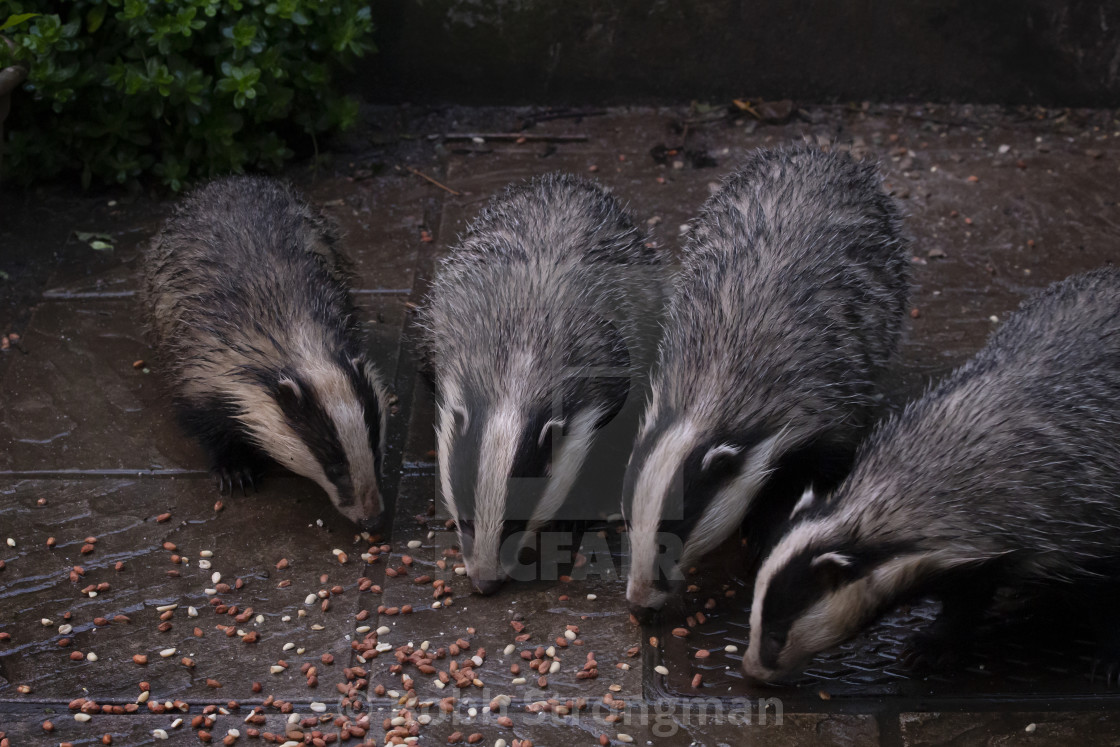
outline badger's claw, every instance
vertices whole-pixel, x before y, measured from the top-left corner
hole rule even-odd
[[[1099,658],[1094,658],[1090,674],[1090,681],[1094,683],[1097,679],[1098,671],[1102,669],[1101,674],[1102,680],[1106,686],[1112,686],[1116,681],[1117,675],[1119,667],[1116,661],[1103,660]]]
[[[924,671],[932,671],[948,669],[959,663],[961,656],[959,648],[952,640],[942,635],[924,632],[920,632],[913,635],[904,647],[901,658],[904,665],[913,670]]]
[[[251,490],[256,492],[256,484],[252,468],[245,466],[240,467],[215,469],[214,473],[220,495],[233,495],[235,487],[240,490],[242,496],[247,496]]]
[[[1090,675],[1090,681],[1095,683],[1099,671],[1104,684],[1109,687],[1120,684],[1120,651],[1100,649],[1093,660]]]

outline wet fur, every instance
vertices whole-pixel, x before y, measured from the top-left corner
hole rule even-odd
[[[1120,563],[1120,269],[1108,268],[1065,279],[1024,303],[974,358],[878,429],[861,450],[855,470],[830,498],[813,501],[759,572],[752,616],[752,640],[743,667],[762,679],[793,671],[822,649],[840,643],[904,599],[931,593],[943,598],[946,610],[932,637],[961,634],[976,624],[997,587],[1054,584],[1099,585],[1117,577]],[[1113,633],[1109,656],[1120,661],[1120,649]]]
[[[436,384],[438,407],[437,439],[443,500],[457,524],[472,580],[502,578],[496,555],[503,537],[516,529],[536,530],[555,516],[600,450],[595,437],[628,403],[641,402],[643,381],[655,344],[666,260],[660,250],[647,246],[620,203],[594,183],[564,174],[551,174],[512,186],[492,199],[440,267],[419,320],[424,332],[424,353]],[[589,488],[602,494],[603,483]],[[617,487],[607,501],[617,501]],[[538,477],[537,488],[525,487]]]
[[[374,517],[381,508],[376,486],[385,427],[386,391],[377,373],[364,358],[362,337],[349,291],[349,279],[336,227],[286,186],[272,179],[234,177],[215,181],[184,199],[145,253],[143,299],[149,317],[149,331],[183,428],[200,442],[222,487],[251,484],[270,460],[319,482],[345,514],[357,521]],[[348,495],[348,485],[363,496]]]
[[[687,568],[744,523],[754,552],[766,546],[775,522],[787,515],[806,484],[833,486],[846,474],[857,445],[875,418],[880,389],[897,349],[909,288],[909,256],[896,205],[883,191],[877,169],[844,156],[800,147],[753,153],[704,206],[692,228],[670,306],[649,405],[631,458],[624,501],[634,555],[628,597],[635,608],[658,608],[672,592],[665,580],[652,574],[656,533],[674,533],[686,540],[680,565]],[[760,473],[750,488],[727,488],[748,469]]]

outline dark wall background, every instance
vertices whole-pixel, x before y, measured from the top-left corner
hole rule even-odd
[[[352,82],[370,100],[381,102],[524,103],[596,103],[709,100],[748,96],[822,101],[908,99],[1085,106],[1120,106],[1120,0],[1090,2],[1082,0],[379,0],[372,5],[380,53],[365,60]]]

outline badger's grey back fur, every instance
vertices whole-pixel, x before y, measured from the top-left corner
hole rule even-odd
[[[1025,302],[975,357],[879,428],[862,447],[852,475],[826,500],[816,501],[776,547],[759,572],[752,615],[752,643],[743,667],[759,676],[790,670],[818,651],[846,639],[899,601],[938,584],[947,600],[963,588],[1042,582],[1116,579],[1120,569],[1120,268],[1106,268],[1065,279]],[[786,648],[764,647],[767,632],[786,635]],[[970,602],[982,612],[985,599]]]
[[[150,334],[184,426],[203,443],[215,472],[224,480],[249,479],[264,456],[321,483],[344,514],[356,520],[369,519],[381,509],[375,480],[384,432],[384,386],[366,358],[348,284],[349,278],[339,247],[339,233],[332,223],[283,184],[265,178],[235,177],[214,181],[183,200],[143,256],[143,300],[148,311]]]
[[[908,295],[909,256],[903,243],[898,208],[881,188],[881,178],[873,165],[857,163],[845,155],[798,149],[756,153],[725,181],[694,222],[670,306],[656,381],[658,406],[719,426],[750,426],[797,431],[804,425],[810,437],[824,428],[841,430],[848,441],[857,439],[872,415],[882,378],[896,350]]]
[[[680,534],[685,544],[681,565],[690,564],[737,528],[756,492],[793,452],[811,450],[790,474],[799,480],[836,479],[873,420],[881,385],[899,341],[909,289],[909,257],[896,204],[884,193],[876,167],[804,147],[754,153],[727,179],[694,220],[671,301],[649,404],[631,462],[626,497],[634,560],[631,575],[631,603],[652,608],[665,594],[651,592],[650,560],[642,555],[656,531]],[[725,455],[739,459],[740,488],[701,496],[697,487],[711,462]],[[683,496],[666,496],[674,480]]]
[[[1087,563],[1107,558],[1120,559],[1120,269],[1108,268],[1068,278],[1025,302],[972,359],[877,431],[862,448],[857,468],[830,501],[829,516],[856,536],[880,543],[901,543],[917,552],[951,549],[962,556],[993,558],[1012,550],[1027,550],[1015,564],[1024,573],[1053,578],[1084,573]]]
[[[512,186],[492,199],[440,267],[419,320],[425,331],[425,352],[434,375],[439,403],[438,443],[443,497],[459,528],[469,571],[479,588],[496,588],[485,577],[502,576],[496,552],[507,519],[526,521],[531,530],[554,516],[592,448],[591,441],[628,398],[640,401],[641,393],[630,389],[641,382],[654,349],[665,262],[661,251],[647,245],[619,203],[596,184],[569,175],[551,174]],[[546,441],[549,423],[559,424],[567,440],[555,463],[539,473],[529,464],[545,457],[535,451]],[[509,476],[549,476],[550,486],[521,506],[506,487]],[[506,431],[500,434],[486,423],[506,417]]]
[[[553,173],[511,186],[491,200],[440,266],[420,315],[426,357],[440,377],[478,381],[478,386],[495,389],[508,379],[509,359],[498,353],[527,350],[535,360],[564,367],[594,367],[625,358],[632,374],[642,379],[655,343],[645,333],[658,319],[649,320],[649,312],[662,297],[663,289],[646,281],[665,270],[665,254],[647,244],[618,201],[596,184],[568,174]],[[518,384],[529,387],[531,396],[552,396],[557,381],[546,364],[534,369],[535,379]],[[603,322],[609,322],[617,334],[605,334]]]

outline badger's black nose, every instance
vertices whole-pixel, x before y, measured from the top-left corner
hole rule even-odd
[[[478,592],[485,596],[491,595],[498,591],[503,586],[503,581],[496,579],[490,579],[486,580],[475,580],[474,585]]]
[[[386,514],[383,512],[377,516],[362,520],[359,525],[360,530],[371,534],[377,534],[383,531],[385,524],[385,518]]]
[[[635,618],[639,624],[646,625],[654,621],[659,613],[658,609],[631,603],[629,606],[629,612]]]

